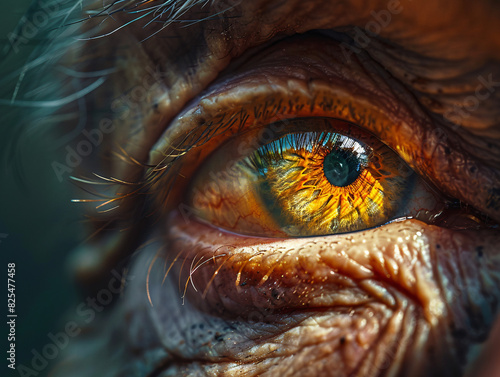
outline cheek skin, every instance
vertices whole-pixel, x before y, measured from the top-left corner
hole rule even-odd
[[[446,375],[451,372],[460,374],[467,361],[470,345],[483,341],[494,318],[500,283],[500,260],[496,247],[500,241],[499,232],[490,230],[458,231],[428,225],[416,220],[408,220],[361,232],[335,236],[288,239],[263,239],[233,235],[193,220],[187,221],[174,212],[167,223],[165,265],[169,266],[174,258],[178,258],[170,272],[182,284],[186,300],[201,312],[234,319],[256,310],[266,314],[265,318],[276,325],[266,338],[258,337],[251,339],[251,346],[219,349],[223,354],[238,358],[273,360],[279,355],[288,366],[303,372],[306,365],[321,376],[325,363],[342,363],[344,374],[366,370],[368,375],[375,375],[369,367],[388,368],[394,371],[414,371],[412,375]],[[274,355],[268,351],[271,344],[280,344],[281,348]],[[281,372],[275,365],[269,375]],[[308,312],[307,320],[299,316],[303,312]],[[309,361],[318,360],[316,367]],[[389,351],[391,362],[387,361]]]

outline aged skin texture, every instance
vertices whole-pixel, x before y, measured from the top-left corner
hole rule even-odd
[[[88,242],[70,255],[74,272],[88,295],[98,298],[75,315],[87,329],[72,341],[53,370],[53,376],[458,376],[495,375],[494,338],[489,338],[490,349],[481,350],[495,321],[500,295],[500,169],[500,5],[493,1],[277,1],[253,1],[199,1],[87,2],[66,12],[71,15],[53,41],[40,55],[53,57],[36,68],[59,86],[54,95],[62,100],[51,110],[55,127],[63,136],[83,127],[66,147],[64,159],[52,166],[58,178],[75,181],[80,189],[75,194],[87,219]],[[287,132],[308,132],[293,125],[297,118],[341,119],[369,133],[396,153],[401,165],[400,174],[415,184],[401,216],[395,215],[382,224],[335,234],[301,237],[286,231],[271,233],[275,219],[258,200],[248,205],[249,191],[240,198],[212,199],[235,173],[227,167]],[[203,192],[220,210],[216,219],[198,214],[194,191]],[[118,272],[123,277],[121,297],[102,303],[102,292]],[[16,100],[22,107],[24,94],[42,83],[24,81]],[[234,154],[211,160],[225,143],[233,143]],[[233,215],[244,204],[252,215]],[[318,209],[312,218],[323,215],[325,206]],[[286,224],[298,230],[308,224]],[[61,114],[79,114],[78,120]],[[286,209],[299,212],[299,204]]]

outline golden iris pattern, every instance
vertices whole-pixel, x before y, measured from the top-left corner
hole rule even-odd
[[[214,153],[198,175],[190,199],[192,205],[199,217],[212,224],[237,233],[264,236],[308,236],[333,234],[362,230],[383,224],[394,218],[412,187],[412,178],[400,175],[404,162],[393,151],[373,136],[352,125],[333,119],[318,119],[312,118],[295,120],[290,132],[277,134],[275,139],[240,157],[237,139],[232,141]],[[307,131],[297,131],[305,126]],[[228,161],[227,156],[232,156],[232,161]]]

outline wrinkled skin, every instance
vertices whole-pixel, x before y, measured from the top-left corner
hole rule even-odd
[[[72,174],[87,177],[93,172],[137,185],[86,186],[99,194],[123,197],[114,210],[99,213],[94,202],[83,204],[91,219],[88,232],[95,235],[72,256],[74,271],[88,295],[97,298],[112,276],[111,271],[127,266],[122,295],[110,305],[96,306],[97,317],[66,351],[53,375],[57,376],[460,376],[495,375],[493,348],[481,350],[497,315],[500,281],[499,229],[500,213],[500,43],[498,3],[490,1],[407,1],[396,2],[368,1],[224,1],[191,8],[179,18],[189,20],[208,18],[198,23],[149,24],[137,22],[110,33],[138,16],[124,11],[109,19],[93,18],[72,27],[84,36],[109,35],[68,44],[57,64],[87,73],[115,68],[102,85],[85,95],[88,114],[85,127],[94,131],[104,118],[113,120],[115,127]],[[428,217],[402,220],[359,232],[318,237],[280,239],[241,236],[201,222],[182,206],[190,181],[203,160],[222,143],[239,132],[236,126],[223,125],[219,115],[247,111],[255,127],[299,116],[327,116],[352,121],[378,136],[444,197],[453,197],[464,204],[433,221]],[[376,35],[362,41],[356,33],[378,18],[373,13],[391,16]],[[291,103],[287,109],[270,105],[268,114],[256,116],[255,107],[273,99]],[[205,137],[203,125],[212,122],[224,132]],[[150,166],[167,166],[143,183]],[[335,100],[338,106],[320,105],[319,97]],[[97,195],[79,191],[75,196],[94,200]],[[115,99],[130,92],[128,105]],[[72,124],[57,124],[62,133],[72,128]],[[81,78],[82,86],[89,85],[96,77]],[[100,9],[100,4],[87,4],[85,9]],[[120,159],[111,153],[118,151],[127,157]],[[194,145],[186,148],[186,134]],[[76,111],[72,102],[64,107]]]

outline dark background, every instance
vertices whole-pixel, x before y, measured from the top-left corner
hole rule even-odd
[[[61,157],[55,152],[54,141],[42,130],[21,131],[15,127],[16,114],[10,114],[4,102],[11,97],[13,88],[10,74],[23,66],[38,42],[36,37],[23,44],[19,51],[6,54],[5,46],[10,44],[9,37],[31,2],[26,0],[7,1],[0,0],[0,101],[0,145],[0,277],[3,281],[0,299],[2,322],[0,337],[1,353],[0,376],[20,376],[8,368],[7,353],[8,349],[7,300],[7,263],[15,262],[16,266],[16,352],[16,366],[22,364],[30,368],[33,356],[32,350],[42,351],[43,347],[51,341],[47,334],[62,332],[67,318],[82,299],[76,299],[75,290],[66,267],[66,257],[80,240],[78,205],[71,203],[70,185],[66,182],[59,183],[51,165],[51,161],[61,161]],[[50,368],[44,368],[37,376],[47,376]],[[30,108],[18,108],[19,114]]]

